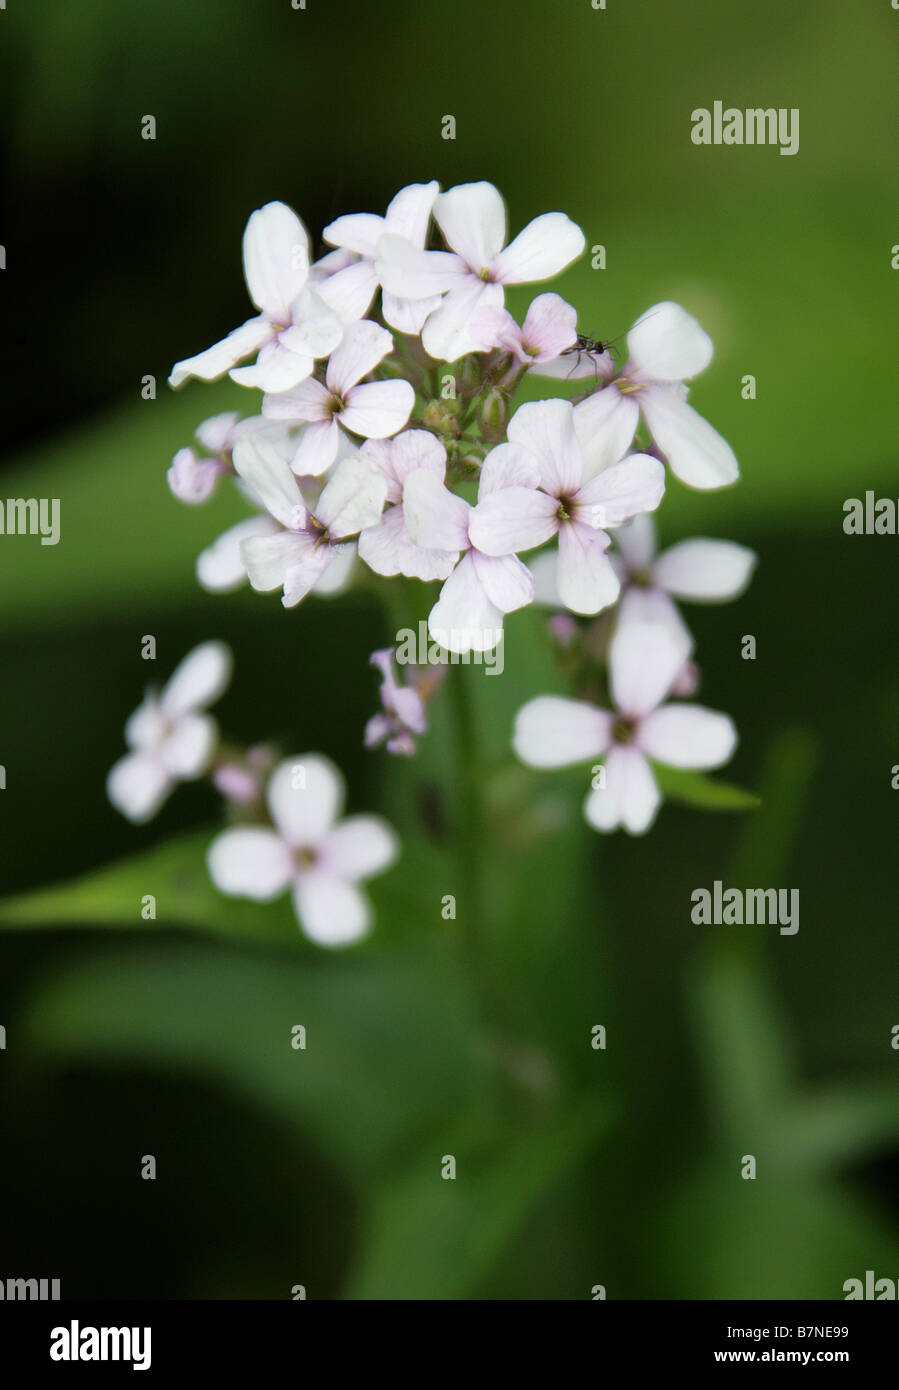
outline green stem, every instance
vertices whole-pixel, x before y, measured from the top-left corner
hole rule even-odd
[[[469,683],[471,672],[465,665],[461,664],[451,671],[450,686],[454,723],[457,787],[456,799],[457,845],[460,867],[460,878],[463,885],[462,904],[464,935],[470,967],[479,982],[479,989],[483,988],[482,976],[485,967],[482,916],[484,909],[481,853],[484,825],[481,791],[481,771],[476,724],[472,707]]]

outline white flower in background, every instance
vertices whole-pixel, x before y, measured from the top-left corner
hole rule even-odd
[[[328,243],[354,253],[361,258],[353,272],[361,285],[367,286],[368,298],[365,313],[380,283],[376,267],[379,240],[386,234],[401,239],[413,250],[422,251],[425,246],[432,208],[439,189],[437,180],[425,184],[413,184],[402,189],[392,200],[384,217],[366,213],[341,216],[324,228],[323,237]],[[405,298],[396,296],[385,289],[382,294],[382,309],[385,320],[399,332],[419,335],[426,318],[440,304],[441,294],[435,294],[421,298]]]
[[[234,451],[234,468],[280,527],[273,535],[251,535],[240,540],[240,557],[253,588],[264,592],[283,588],[283,606],[292,607],[308,594],[344,550],[347,541],[378,520],[387,494],[387,482],[375,463],[358,453],[339,463],[320,494],[314,513],[307,510],[299,482],[279,452],[267,441],[251,438],[238,441]]]
[[[738,464],[730,445],[687,401],[687,388],[683,383],[704,371],[713,358],[713,342],[694,317],[676,303],[666,301],[650,307],[627,333],[628,358],[622,370],[597,395],[609,417],[622,416],[633,437],[641,412],[654,444],[683,483],[698,489],[713,489],[732,484],[739,476]]]
[[[502,638],[504,615],[528,605],[534,597],[534,582],[529,570],[510,550],[502,554],[484,554],[472,542],[469,528],[475,510],[466,500],[450,492],[433,472],[421,468],[406,476],[402,506],[407,530],[412,540],[429,551],[453,550],[454,565],[428,618],[430,636],[444,648],[461,654],[471,651],[482,652],[492,650]],[[516,457],[508,446],[501,446],[489,453],[480,473],[478,502],[495,491],[513,485],[519,477]]]
[[[513,746],[520,759],[534,768],[553,768],[589,762],[604,755],[605,786],[591,789],[583,806],[586,819],[596,830],[609,831],[621,826],[632,834],[644,834],[654,819],[662,799],[649,760],[677,768],[714,769],[729,761],[737,744],[737,734],[730,717],[693,704],[663,703],[686,664],[693,644],[684,626],[674,626],[667,604],[656,594],[630,590],[624,597],[609,653],[609,680],[615,711],[610,712],[583,701],[553,696],[540,696],[523,706],[516,719]]]
[[[339,343],[344,332],[340,317],[307,283],[309,276],[309,238],[305,226],[292,210],[281,202],[272,202],[250,215],[243,239],[244,274],[251,300],[261,312],[212,347],[175,365],[168,380],[176,388],[192,376],[210,381],[228,372],[238,383],[268,391],[285,391],[311,375],[315,359],[326,357]],[[255,365],[238,369],[237,363],[258,352]]]
[[[725,602],[739,597],[748,585],[758,558],[752,550],[735,542],[705,538],[695,538],[678,542],[657,556],[655,527],[651,517],[642,514],[620,529],[614,537],[620,554],[612,557],[624,585],[642,587],[675,600],[709,603]]]
[[[509,422],[508,441],[490,455],[506,451],[514,461],[515,481],[480,498],[469,523],[472,543],[484,554],[499,555],[533,549],[558,535],[556,586],[564,605],[577,613],[594,614],[616,600],[620,582],[607,556],[610,539],[603,528],[618,526],[639,512],[657,507],[664,492],[664,469],[657,459],[640,453],[623,457],[630,436],[595,420],[594,396],[577,408],[560,399],[523,404]]]
[[[320,945],[339,946],[359,940],[370,929],[370,904],[357,884],[389,867],[399,855],[399,842],[389,823],[374,815],[356,815],[340,821],[344,798],[344,781],[338,769],[324,756],[312,753],[284,760],[274,769],[266,789],[266,800],[274,827],[244,826],[224,830],[211,844],[207,859],[210,875],[217,888],[225,894],[269,902],[291,888],[297,918],[305,934]]]
[[[402,575],[423,580],[447,579],[459,558],[458,549],[428,549],[415,543],[409,535],[402,506],[406,479],[417,470],[427,470],[442,485],[445,477],[446,448],[436,436],[425,430],[407,430],[387,441],[367,441],[359,452],[373,461],[383,474],[387,484],[387,507],[377,523],[361,532],[358,544],[359,556],[374,572],[386,576]]]
[[[445,670],[440,666],[431,671],[408,668],[411,683],[415,681],[417,671],[421,690],[413,683],[401,684],[397,681],[393,647],[372,652],[369,662],[380,670],[382,679],[380,694],[382,712],[374,715],[367,723],[364,736],[364,746],[369,749],[377,747],[386,742],[387,751],[396,755],[411,757],[416,753],[415,737],[424,733],[427,728],[424,691],[440,682]]]
[[[577,311],[556,293],[544,293],[532,300],[521,327],[505,308],[488,306],[476,312],[472,322],[473,330],[494,346],[509,352],[523,365],[534,365],[555,362],[563,352],[575,343],[577,336]]]
[[[504,305],[504,286],[545,280],[556,275],[580,255],[586,246],[582,231],[564,213],[552,212],[535,218],[506,246],[506,210],[501,194],[487,181],[459,185],[436,197],[432,210],[450,251],[418,251],[404,238],[385,233],[378,243],[377,273],[384,290],[401,298],[417,299],[446,294],[424,323],[421,336],[424,348],[433,359],[453,361],[468,353],[490,349],[489,334],[479,333],[471,322],[479,310]]]
[[[178,782],[198,779],[207,770],[219,737],[215,720],[203,711],[221,696],[230,679],[232,664],[231,650],[222,642],[210,641],[199,645],[183,659],[161,692],[148,691],[142,704],[129,718],[124,735],[131,751],[113,765],[107,779],[107,794],[114,807],[133,822],[142,823],[153,817]]]
[[[328,363],[324,385],[316,380],[306,380],[292,390],[264,396],[263,415],[269,419],[292,423],[308,422],[291,465],[295,473],[306,476],[322,475],[333,464],[339,453],[342,430],[364,438],[382,439],[397,433],[406,423],[415,403],[415,391],[406,380],[363,382],[362,378],[371,373],[392,349],[393,339],[388,331],[369,321],[348,325],[341,345],[332,354]]]

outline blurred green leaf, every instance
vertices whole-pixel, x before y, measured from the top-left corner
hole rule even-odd
[[[478,1282],[486,1276],[539,1197],[585,1159],[610,1122],[610,1110],[593,1097],[587,1104],[547,1119],[538,1128],[523,1132],[503,1132],[487,1152],[454,1130],[401,1179],[388,1184],[375,1202],[360,1261],[345,1295],[352,1299],[455,1299],[471,1297]],[[443,1179],[440,1166],[445,1153],[455,1157],[456,1179]]]
[[[761,803],[759,796],[728,782],[714,779],[694,771],[674,768],[659,764],[653,764],[653,771],[661,791],[666,798],[699,808],[711,810],[748,810],[757,808]]]
[[[38,985],[25,1002],[22,1019],[16,1022],[24,1046],[36,1059],[149,1068],[168,1074],[196,1074],[241,1093],[253,1105],[264,1105],[282,1120],[303,1128],[348,1175],[368,1184],[395,1166],[423,1136],[479,1103],[485,1075],[468,995],[448,953],[440,949],[404,951],[402,960],[310,951],[303,959],[283,954],[249,956],[224,943],[154,942],[87,956]],[[306,1050],[292,1048],[292,1028],[298,1024],[306,1028]]]

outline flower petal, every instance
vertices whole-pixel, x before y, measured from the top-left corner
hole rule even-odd
[[[548,279],[558,274],[582,253],[586,244],[583,231],[562,212],[553,212],[539,216],[530,222],[493,261],[492,272],[503,284],[518,284]]]
[[[282,601],[283,607],[294,607],[314,589],[320,587],[327,589],[327,581],[321,582],[334,559],[336,551],[332,545],[318,545],[310,544],[303,552],[298,562],[290,567],[285,574]]]
[[[344,780],[336,766],[324,754],[308,753],[304,755],[286,758],[272,772],[266,791],[266,799],[273,821],[290,847],[317,848],[339,817],[344,802]]]
[[[389,331],[367,319],[347,326],[340,344],[331,354],[326,374],[326,382],[329,390],[343,396],[374,369],[393,348],[393,338]]]
[[[204,708],[218,699],[229,683],[233,668],[233,656],[229,647],[222,641],[207,641],[194,648],[178,665],[162,692],[159,703],[162,712],[168,721],[176,720],[184,714]]]
[[[529,700],[517,713],[512,743],[515,752],[522,761],[535,768],[554,768],[586,762],[606,752],[611,740],[612,715],[584,701],[548,695]]]
[[[632,442],[639,418],[639,407],[635,395],[624,396],[614,385],[596,391],[574,408],[574,422],[584,461],[584,478],[592,477],[616,463],[624,457]]]
[[[380,817],[372,815],[356,815],[348,818],[327,833],[321,848],[322,864],[325,871],[343,879],[354,881],[368,878],[385,870],[398,858],[400,850],[399,840],[391,826]]]
[[[725,601],[739,596],[746,589],[758,559],[752,550],[734,542],[701,538],[695,538],[674,545],[658,557],[652,569],[653,581],[676,598],[700,601]]]
[[[505,488],[516,487],[535,489],[540,485],[540,470],[535,456],[531,450],[519,444],[503,443],[491,449],[484,459],[480,474],[478,492],[479,501],[491,494]]]
[[[266,317],[255,317],[233,331],[224,339],[198,354],[175,364],[168,378],[170,387],[177,388],[192,376],[209,382],[222,375],[246,357],[254,353],[272,338],[274,330]]]
[[[505,208],[501,193],[489,182],[476,182],[456,186],[436,198],[433,207],[434,217],[451,249],[463,258],[476,274],[489,268],[505,244],[506,228]]]
[[[278,525],[268,514],[250,518],[228,529],[198,556],[196,564],[196,574],[199,585],[209,592],[223,593],[235,590],[247,582],[247,571],[241,555],[241,544],[252,537],[272,536],[281,532]]]
[[[737,460],[728,442],[686,402],[685,388],[653,386],[640,391],[641,409],[653,439],[674,473],[687,485],[699,489],[714,489],[732,484],[740,474]]]
[[[382,289],[382,312],[387,323],[398,332],[420,337],[426,319],[440,306],[442,295],[436,295],[418,299],[401,298]]]
[[[427,353],[436,360],[452,362],[471,352],[488,350],[492,345],[489,331],[485,332],[478,322],[479,311],[494,306],[502,306],[504,297],[502,285],[487,283],[470,276],[451,289],[439,306],[428,318],[422,330],[422,343]]]
[[[228,375],[238,384],[270,393],[287,392],[309,377],[314,367],[314,359],[308,355],[299,355],[288,348],[283,341],[287,333],[280,335],[280,339],[266,345],[260,353],[256,363],[250,366],[233,368]]]
[[[266,420],[278,420],[296,423],[306,421],[319,423],[331,421],[331,393],[317,380],[305,380],[294,389],[268,395],[263,400],[262,413]]]
[[[325,421],[316,421],[308,425],[302,435],[290,465],[293,472],[299,477],[317,477],[326,472],[340,455],[342,441],[349,442],[342,432],[336,419]]]
[[[584,473],[584,462],[575,428],[574,409],[570,402],[555,399],[523,404],[508,422],[508,441],[529,448],[536,456],[540,468],[541,486],[554,497],[559,498],[572,493],[582,484]]]
[[[388,206],[385,220],[389,232],[404,237],[415,247],[424,246],[435,199],[439,192],[439,184],[436,179],[424,184],[409,184],[396,194]]]
[[[527,352],[537,361],[551,360],[575,343],[577,335],[577,310],[556,293],[544,293],[534,299],[528,309],[522,328],[521,336]]]
[[[628,350],[631,361],[643,378],[650,381],[672,382],[691,378],[704,370],[712,360],[714,349],[712,341],[696,319],[675,302],[665,301],[653,306],[636,322],[627,335]]]
[[[584,813],[589,824],[601,831],[611,831],[620,824],[631,834],[641,834],[648,830],[654,819],[661,801],[661,796],[649,765],[641,753],[634,747],[614,746],[605,759],[605,787],[591,790],[585,802]]]
[[[575,522],[568,522],[561,527],[559,533],[559,551],[556,575],[556,586],[562,602],[573,612],[592,616],[616,601],[621,585],[606,552],[610,539],[601,531],[592,530]]]
[[[251,299],[269,318],[284,323],[288,319],[291,304],[306,283],[309,266],[309,238],[305,226],[293,211],[282,202],[272,202],[253,212],[248,221],[243,238],[243,258],[245,278]]]
[[[472,510],[469,521],[469,534],[473,545],[487,556],[502,556],[537,547],[552,537],[559,530],[558,501],[539,490],[515,486],[488,493]]]
[[[446,579],[452,571],[459,558],[458,550],[429,549],[416,545],[408,535],[402,506],[395,505],[388,510],[377,524],[362,531],[359,537],[359,556],[376,573],[387,576],[402,575],[423,580]]]
[[[317,284],[316,291],[319,297],[334,313],[341,324],[348,325],[361,319],[367,314],[378,287],[378,280],[372,264],[368,260],[356,262],[342,269]],[[315,356],[326,356],[327,352],[315,353]]]
[[[306,512],[299,486],[289,466],[273,443],[269,439],[247,436],[237,440],[234,447],[233,460],[235,470],[250,488],[252,494],[267,511],[288,529],[298,530],[305,524]]]
[[[671,767],[707,769],[720,767],[731,758],[737,743],[737,732],[731,719],[726,715],[693,704],[670,704],[654,710],[641,721],[639,732],[639,747],[650,757]]]
[[[219,890],[227,895],[245,897],[260,901],[270,901],[284,891],[293,876],[293,865],[288,847],[275,831],[259,826],[226,829],[214,839],[207,853],[207,866],[212,881]]]
[[[657,459],[645,454],[632,454],[594,476],[578,491],[576,499],[576,516],[595,528],[619,526],[638,513],[652,511],[659,505],[665,490],[665,468]]]
[[[468,525],[472,509],[467,502],[449,491],[440,479],[430,469],[416,469],[407,475],[404,485],[402,505],[408,534],[415,544],[430,550],[463,550],[469,547]]]
[[[387,233],[379,240],[375,269],[383,289],[401,299],[419,300],[442,294],[468,276],[468,267],[461,257],[443,252],[418,250],[406,238]]]
[[[647,513],[635,515],[632,520],[618,530],[614,538],[615,543],[623,559],[627,572],[631,574],[648,569],[652,562],[656,550],[655,525],[652,516]]]
[[[405,426],[414,407],[415,393],[413,386],[406,380],[392,380],[366,383],[351,388],[346,397],[345,407],[340,414],[340,422],[345,429],[352,433],[365,438],[384,438],[394,435]]]
[[[692,639],[666,595],[629,589],[622,600],[616,628],[609,647],[610,687],[617,707],[627,716],[643,716],[660,704],[689,657],[692,649]]]
[[[218,726],[210,715],[186,714],[178,719],[168,736],[159,746],[158,757],[168,772],[179,780],[193,780],[201,776],[208,766],[218,741]]]
[[[149,753],[136,753],[127,755],[115,763],[108,775],[106,785],[107,796],[115,808],[128,819],[137,824],[144,823],[155,815],[172,789],[172,779],[162,763]]]
[[[240,558],[252,587],[259,592],[268,592],[282,587],[291,571],[302,564],[307,553],[314,545],[311,538],[303,534],[280,530],[275,534],[267,537],[251,536],[242,540],[240,544]]]
[[[341,216],[327,225],[322,232],[322,239],[330,245],[345,248],[361,256],[373,259],[376,254],[378,241],[386,229],[386,219],[374,214],[362,213]],[[399,232],[398,228],[392,230]]]
[[[301,875],[294,886],[294,904],[298,919],[305,934],[319,945],[331,947],[346,945],[359,940],[368,933],[371,921],[371,912],[366,898],[354,885],[327,873],[312,871]]]
[[[342,539],[356,534],[367,527],[375,525],[381,514],[387,494],[387,483],[381,471],[373,461],[358,452],[339,463],[323,489],[316,508],[316,519],[326,527],[333,539]]]
[[[497,557],[485,555],[473,549],[471,556],[476,575],[489,601],[504,614],[517,610],[528,605],[533,601],[535,592],[535,581],[528,568],[514,554]]]
[[[467,553],[461,560],[442,588],[439,600],[432,609],[428,621],[430,636],[443,648],[460,654],[472,651],[484,652],[493,649],[501,639],[503,618],[501,611],[490,601],[478,576],[471,553]]]

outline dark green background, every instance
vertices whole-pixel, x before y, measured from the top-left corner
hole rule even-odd
[[[894,863],[899,680],[893,611],[896,538],[842,534],[845,497],[898,494],[895,454],[896,11],[878,3],[670,3],[452,4],[249,3],[9,0],[0,22],[5,332],[2,353],[4,495],[61,498],[62,543],[5,537],[0,544],[0,726],[4,892],[41,894],[1,908],[0,983],[3,1224],[0,1275],[62,1277],[64,1296],[285,1297],[300,1282],[310,1297],[586,1298],[600,1282],[611,1298],[839,1298],[848,1277],[898,1276],[899,1131]],[[164,468],[201,419],[243,396],[229,385],[170,394],[162,384],[172,362],[210,344],[248,314],[238,252],[247,213],[273,197],[296,206],[313,233],[339,212],[382,209],[399,186],[428,178],[493,180],[507,197],[512,231],[543,210],[565,209],[608,254],[605,272],[578,265],[559,284],[588,332],[613,337],[660,297],[682,301],[712,333],[718,354],[692,398],[736,448],[744,477],[725,494],[692,494],[673,480],[659,516],[665,540],[705,533],[744,541],[761,556],[751,591],[734,606],[689,610],[708,704],[731,711],[742,733],[732,778],[762,792],[761,811],[722,816],[668,805],[648,839],[599,839],[578,820],[579,778],[531,775],[510,762],[488,778],[476,825],[459,834],[466,794],[448,700],[417,763],[398,767],[360,748],[377,687],[364,662],[396,625],[374,591],[285,613],[273,596],[208,597],[193,582],[194,555],[237,513],[226,498],[195,512],[169,498]],[[225,636],[238,663],[220,718],[232,735],[327,751],[347,772],[352,809],[383,808],[405,837],[403,866],[374,885],[379,928],[363,949],[329,956],[301,940],[286,905],[260,909],[216,897],[201,865],[216,802],[200,788],[183,789],[152,826],[135,831],[108,807],[103,782],[148,673],[138,654],[142,633],[157,634],[161,678],[195,641]],[[552,684],[542,619],[532,611],[509,620],[505,674],[460,673],[477,707],[481,768],[503,759],[516,706]],[[800,934],[692,926],[689,893],[714,882],[800,888]],[[692,146],[690,112],[714,103],[800,108],[800,152]],[[159,847],[154,856],[76,888],[52,885]],[[158,893],[159,921],[139,921],[142,893]],[[157,1155],[157,1183],[139,1180],[141,1154]],[[440,920],[442,894],[458,895],[458,922]],[[293,1023],[310,1031],[305,1054],[288,1046]],[[139,399],[144,374],[160,379],[159,400]],[[457,1182],[439,1180],[443,1153],[459,1161]],[[592,1024],[608,1027],[608,1050],[591,1051]],[[758,1157],[756,1182],[739,1178],[744,1153]],[[472,971],[465,938],[475,925],[481,952]],[[741,400],[743,374],[757,376],[758,400]],[[755,663],[739,658],[745,633],[759,642]],[[456,142],[439,138],[445,113],[457,117]],[[157,141],[139,138],[146,113],[157,117]]]

